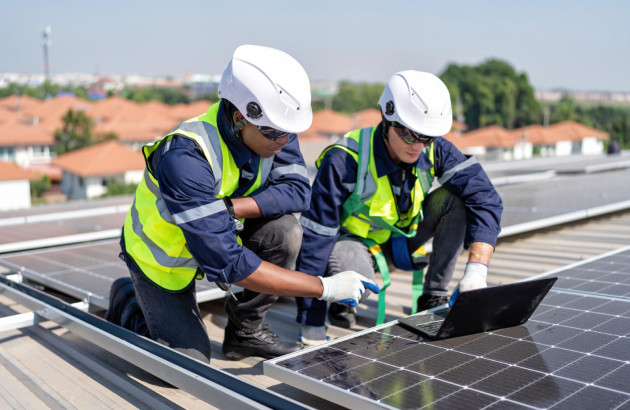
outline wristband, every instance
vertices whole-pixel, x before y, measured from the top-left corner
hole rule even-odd
[[[223,200],[226,207],[227,211],[231,217],[235,219],[235,215],[233,203],[229,197],[224,197]]]

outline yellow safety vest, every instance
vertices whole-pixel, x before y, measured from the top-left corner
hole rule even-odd
[[[415,185],[411,193],[411,205],[407,211],[401,215],[398,211],[394,194],[389,179],[386,175],[379,178],[377,172],[373,151],[375,127],[351,131],[321,154],[316,164],[319,168],[321,161],[328,150],[334,147],[340,148],[347,152],[357,162],[358,168],[357,182],[350,197],[344,204],[341,225],[353,234],[359,237],[371,240],[378,244],[382,244],[388,240],[393,232],[408,236],[414,236],[417,229],[417,224],[422,216],[422,203],[432,184],[434,173],[433,165],[429,170],[414,168],[412,172],[416,177]],[[425,151],[432,165],[434,164],[434,147],[432,143]]]
[[[200,279],[204,276],[195,260],[187,248],[186,240],[179,225],[198,218],[226,210],[224,201],[217,201],[172,215],[166,206],[150,164],[149,157],[155,150],[169,151],[171,138],[176,134],[193,140],[201,149],[212,170],[215,180],[214,195],[217,199],[229,196],[238,188],[239,170],[232,155],[219,132],[217,124],[217,116],[219,107],[218,103],[211,106],[205,114],[183,122],[163,137],[144,146],[143,150],[146,166],[142,181],[138,185],[133,203],[127,215],[123,229],[126,250],[149,280],[163,288],[172,291],[178,291],[187,287],[195,278]],[[265,184],[270,172],[273,158],[261,158],[256,180],[245,196]]]

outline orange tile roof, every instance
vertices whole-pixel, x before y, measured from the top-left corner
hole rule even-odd
[[[551,143],[550,135],[549,137],[548,132],[548,128],[542,126],[542,125],[537,124],[526,126],[512,131],[516,138],[521,138],[525,139],[530,143],[534,145],[545,145]]]
[[[94,145],[62,155],[53,160],[53,164],[58,166],[67,171],[83,177],[118,174],[134,170],[142,170],[145,165],[144,159],[141,153],[133,150],[117,140],[110,140],[100,144]]]
[[[454,144],[459,147],[481,146],[486,147],[513,147],[518,142],[518,138],[511,132],[499,126],[493,125],[468,132],[460,136],[461,140],[455,138]]]
[[[42,101],[33,97],[27,95],[23,95],[18,97],[14,96],[8,96],[4,98],[0,99],[0,108],[14,112],[19,108],[20,111],[29,110],[33,110],[41,105]]]
[[[54,145],[54,127],[45,124],[31,125],[26,125],[20,122],[14,120],[0,123],[0,146],[16,146],[39,145]]]
[[[574,121],[566,121],[554,124],[548,127],[548,131],[550,138],[554,141],[568,140],[575,141],[590,137],[594,137],[601,140],[608,140],[610,136],[606,133],[598,130],[576,122]]]
[[[85,113],[96,121],[109,120],[116,118],[125,117],[132,121],[139,108],[139,104],[135,102],[119,97],[111,97],[92,104],[92,107]]]
[[[0,160],[0,181],[4,181],[27,180],[38,180],[42,178],[41,176],[29,171],[24,169],[13,163],[10,163]]]
[[[468,126],[464,123],[454,120],[453,121],[452,128],[453,130],[464,131],[468,129]]]
[[[353,122],[351,118],[345,115],[331,110],[326,109],[315,112],[313,115],[313,122],[309,130],[319,132],[330,134],[345,134],[353,129]]]
[[[177,104],[171,108],[171,113],[176,123],[178,123],[205,113],[213,103],[204,100],[200,100],[189,104]]]
[[[358,112],[350,116],[354,124],[352,129],[356,129],[376,126],[380,123],[382,118],[381,111],[377,109],[369,108]]]

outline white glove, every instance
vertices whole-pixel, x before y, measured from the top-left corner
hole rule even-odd
[[[459,291],[463,292],[481,288],[487,287],[486,279],[488,270],[488,266],[484,264],[476,262],[468,262],[465,269],[464,274],[462,278],[459,283]]]
[[[354,271],[345,271],[329,277],[319,277],[322,283],[323,289],[322,295],[317,299],[332,302],[344,303],[352,306],[356,306],[360,298],[366,287],[375,293],[379,293],[380,289],[375,283],[364,276]]]

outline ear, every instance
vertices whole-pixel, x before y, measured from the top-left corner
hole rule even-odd
[[[238,111],[237,111],[233,114],[233,118],[234,124],[236,129],[240,129],[247,125],[247,122],[242,114]]]

